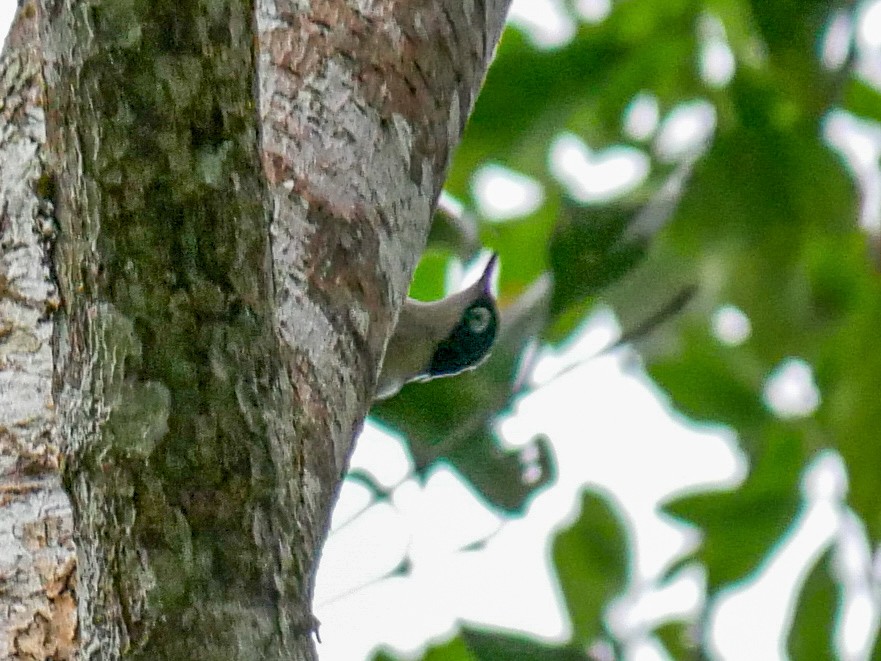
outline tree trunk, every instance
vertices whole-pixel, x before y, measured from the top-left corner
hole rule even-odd
[[[33,47],[38,37],[34,3],[24,5],[9,35],[0,65],[0,659],[71,659],[76,647],[75,557],[71,508],[61,482],[61,456],[54,431],[56,422],[52,385],[53,358],[51,343],[54,328],[53,313],[58,307],[58,297],[51,266],[51,248],[54,232],[50,184],[45,162],[45,136],[39,51]]]
[[[0,568],[15,591],[0,596],[7,613],[0,642],[20,658],[79,657],[166,659],[315,659],[311,597],[317,559],[350,450],[370,403],[382,355],[429,228],[431,212],[502,25],[508,1],[287,0],[34,0],[22,8],[4,56],[1,188],[3,197],[2,370],[3,437]],[[69,512],[59,488],[61,480],[72,502],[77,565],[74,584]],[[28,537],[28,521],[39,523],[38,543]]]

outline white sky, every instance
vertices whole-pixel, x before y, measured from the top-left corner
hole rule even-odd
[[[669,658],[644,634],[663,612],[693,612],[702,603],[701,568],[687,565],[673,582],[659,591],[651,582],[672,560],[697,542],[696,533],[657,515],[656,502],[676,489],[734,485],[747,469],[732,434],[722,429],[695,428],[670,409],[666,396],[651,384],[628,349],[586,361],[618,332],[611,314],[601,313],[588,322],[577,340],[563,354],[546,356],[535,377],[545,380],[562,366],[585,359],[585,364],[521,400],[513,416],[499,425],[508,444],[519,446],[541,431],[552,438],[560,479],[536,497],[524,517],[501,522],[448,470],[437,468],[423,489],[410,479],[395,490],[392,504],[373,507],[329,536],[316,585],[316,615],[322,623],[321,661],[359,661],[381,644],[399,654],[417,657],[428,642],[453,636],[460,621],[529,632],[548,640],[564,642],[571,632],[549,559],[552,534],[576,520],[582,489],[587,485],[612,493],[629,518],[635,535],[635,587],[608,614],[609,625],[627,642],[627,661],[651,661]],[[821,455],[804,483],[809,502],[778,554],[768,559],[740,591],[721,599],[713,611],[715,658],[737,661],[785,659],[780,636],[787,614],[782,606],[802,578],[808,560],[816,556],[840,522],[839,502],[847,485],[837,456]],[[549,162],[562,182],[587,199],[621,190],[623,176],[646,176],[641,154],[628,164],[618,151],[596,154],[574,136],[562,136],[556,147],[564,157]],[[490,167],[474,191],[484,211],[502,221],[542,199],[535,183]],[[575,21],[560,10],[561,0],[515,0],[512,17],[540,47],[560,47],[574,34]],[[710,117],[684,113],[677,128],[659,121],[651,98],[642,98],[629,119],[628,131],[675,151],[684,142],[703,140]],[[409,467],[400,442],[369,425],[359,442],[352,465],[368,469],[389,486],[408,476]],[[781,412],[809,413],[822,395],[811,388],[810,367],[795,359],[781,366],[764,393],[774,407],[772,391],[783,393]],[[749,320],[735,309],[723,308],[710,322],[723,343],[749,342]],[[852,631],[843,632],[857,642],[874,621],[875,601],[857,589],[848,606]],[[846,516],[842,525],[850,530],[849,555],[856,573],[871,562],[858,524]],[[703,66],[711,79],[723,85],[733,64],[711,39]],[[364,505],[363,488],[347,482],[335,515],[335,524],[344,523]],[[868,3],[859,38],[873,48],[881,44],[881,3]],[[581,20],[601,21],[609,9],[608,0],[578,0]],[[394,568],[406,552],[413,563],[409,576],[372,582]],[[1,0],[0,35],[7,31],[15,2]],[[458,549],[497,531],[482,550],[463,552]],[[616,167],[604,184],[597,180],[608,162]]]
[[[0,34],[5,36],[8,32],[15,11],[16,3],[12,0],[3,0],[0,4]]]

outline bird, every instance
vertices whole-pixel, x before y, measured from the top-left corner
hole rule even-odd
[[[408,297],[405,301],[392,336],[388,342],[374,397],[378,401],[392,397],[407,383],[456,375],[479,366],[489,355],[495,341],[499,325],[499,315],[492,289],[492,282],[499,256],[494,253],[490,258],[479,280],[465,289],[437,301],[423,302]]]

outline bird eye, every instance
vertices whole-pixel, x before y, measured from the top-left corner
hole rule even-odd
[[[475,334],[482,334],[488,329],[491,319],[491,311],[484,307],[474,307],[466,311],[464,320],[469,330]]]

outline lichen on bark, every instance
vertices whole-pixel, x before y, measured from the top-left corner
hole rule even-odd
[[[40,43],[45,58],[48,144],[59,233],[53,260],[63,300],[54,331],[58,424],[65,454],[65,483],[75,505],[83,658],[208,659],[314,658],[311,594],[314,572],[332,506],[355,436],[368,407],[383,352],[424,241],[449,158],[490,58],[508,2],[291,0],[39,0],[44,20]]]
[[[59,333],[59,405],[68,434],[66,482],[75,502],[85,631],[93,632],[83,646],[113,647],[147,658],[250,658],[294,644],[288,638],[309,638],[308,565],[289,561],[299,547],[296,492],[279,486],[296,478],[297,462],[276,456],[277,445],[297,446],[293,433],[266,423],[268,418],[285,415],[292,403],[273,333],[267,215],[253,117],[253,63],[250,2],[85,1],[50,26],[46,42],[56,46],[50,72],[50,145],[58,158],[60,232],[56,257],[64,303]],[[76,80],[75,90],[59,83]]]

